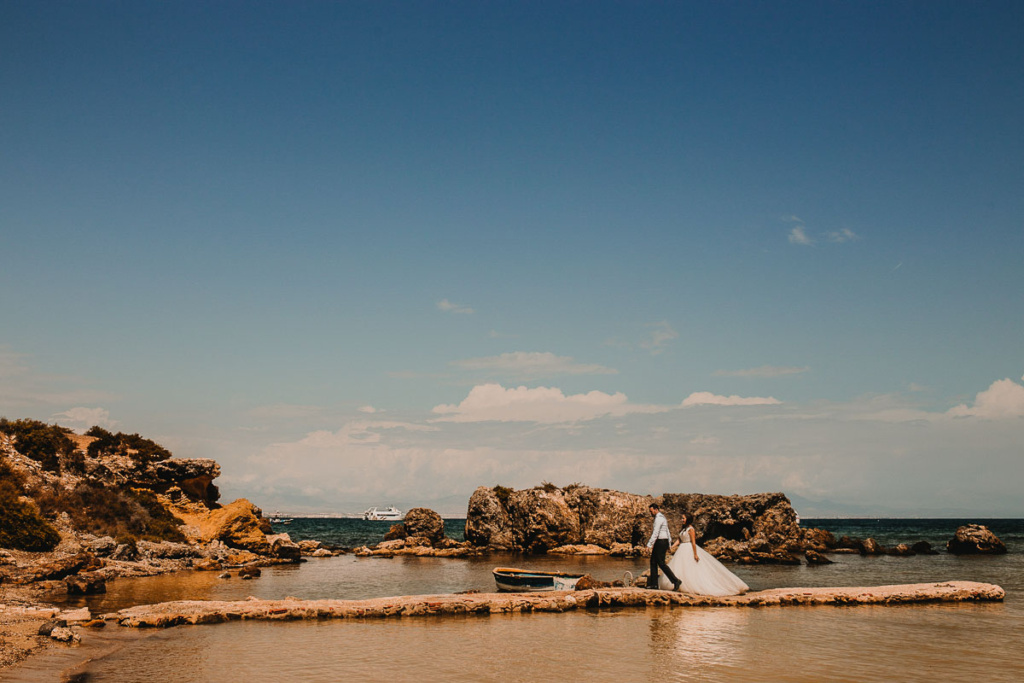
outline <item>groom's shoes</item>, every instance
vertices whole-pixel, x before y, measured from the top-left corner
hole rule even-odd
[[[673,584],[673,590],[677,592],[679,591],[681,584],[681,580],[677,579],[676,579]]]

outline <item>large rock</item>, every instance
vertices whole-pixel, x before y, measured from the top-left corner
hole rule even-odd
[[[489,547],[498,550],[516,550],[512,530],[512,524],[508,509],[508,495],[502,496],[503,492],[511,493],[511,491],[500,487],[490,488],[481,486],[476,489],[469,500],[464,533],[466,540],[477,546]]]
[[[238,499],[229,504],[209,512],[205,517],[191,520],[197,529],[200,539],[205,542],[220,541],[230,547],[246,550],[263,555],[270,554],[271,548],[265,534],[261,529],[260,522],[261,510],[246,499]]]
[[[402,523],[409,537],[426,537],[432,544],[440,542],[444,537],[444,522],[441,516],[436,512],[427,508],[413,508],[408,511]]]
[[[46,581],[61,580],[82,570],[99,566],[98,560],[92,555],[85,553],[80,553],[73,556],[55,559],[48,562],[42,562],[17,572],[11,572],[8,577],[9,582],[13,584],[25,584]]]
[[[1005,545],[996,535],[983,525],[970,524],[959,527],[956,531],[954,537],[947,542],[947,551],[956,555],[967,554],[1005,554],[1007,550]]]
[[[659,502],[673,532],[681,530],[681,517],[684,512],[690,516],[700,543],[709,545],[709,551],[737,561],[783,563],[797,561],[792,554],[808,548],[824,551],[836,541],[828,531],[800,529],[795,512],[786,496],[780,493],[726,496],[705,494],[665,494],[655,499],[628,493],[575,485],[563,489],[546,485],[517,492],[503,487],[480,487],[473,493],[468,506],[465,536],[473,545],[502,550],[542,552],[561,547],[593,545],[608,549],[644,545],[651,532],[652,520],[647,506],[653,501]]]
[[[734,541],[747,541],[760,536],[771,548],[784,547],[791,542],[802,540],[803,534],[794,511],[787,497],[781,493],[762,493],[749,495],[684,494],[665,494],[661,497],[662,509],[673,532],[681,528],[680,516],[684,512],[688,514],[697,534],[698,543],[703,543],[716,537]]]
[[[384,537],[385,541],[402,540],[413,537],[423,538],[430,545],[440,544],[445,540],[444,527],[444,521],[438,513],[428,508],[413,508],[406,513],[403,522],[392,526],[389,531]]]
[[[285,538],[276,538],[270,545],[270,554],[277,558],[285,560],[291,560],[297,562],[302,556],[302,551],[297,543],[293,543],[288,537],[287,533],[283,533]]]
[[[105,578],[97,572],[82,572],[80,573],[64,578],[67,588],[68,595],[80,595],[101,594],[106,593]]]
[[[165,493],[173,489],[179,491],[190,499],[212,507],[219,498],[219,491],[212,483],[220,474],[220,466],[215,460],[202,458],[186,459],[173,458],[149,462],[141,462],[127,455],[105,454],[96,457],[85,454],[82,468],[91,481],[114,487],[125,486],[149,489],[157,493]]]

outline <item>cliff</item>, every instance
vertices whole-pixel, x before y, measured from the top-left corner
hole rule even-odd
[[[0,566],[0,580],[9,584],[44,583],[50,592],[104,592],[104,580],[116,576],[150,575],[189,567],[215,569],[223,566],[298,559],[301,549],[286,537],[267,537],[271,530],[260,509],[244,499],[221,506],[215,482],[221,467],[211,459],[178,459],[157,443],[134,434],[113,434],[97,427],[81,436],[61,427],[30,420],[0,420]]]

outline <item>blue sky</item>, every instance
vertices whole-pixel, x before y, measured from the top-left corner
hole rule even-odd
[[[1024,134],[1024,6],[1013,2],[789,3],[64,3],[4,2],[0,18],[0,414],[56,421],[80,429],[95,423],[156,438],[180,455],[220,460],[224,494],[294,511],[349,511],[392,502],[459,512],[475,486],[582,482],[643,493],[785,491],[821,512],[857,504],[870,512],[1024,515],[1016,485],[1024,475]]]

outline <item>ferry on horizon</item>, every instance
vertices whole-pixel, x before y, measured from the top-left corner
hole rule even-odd
[[[401,521],[404,517],[404,513],[393,506],[389,506],[385,508],[372,507],[366,510],[363,514],[363,519],[373,521]]]

